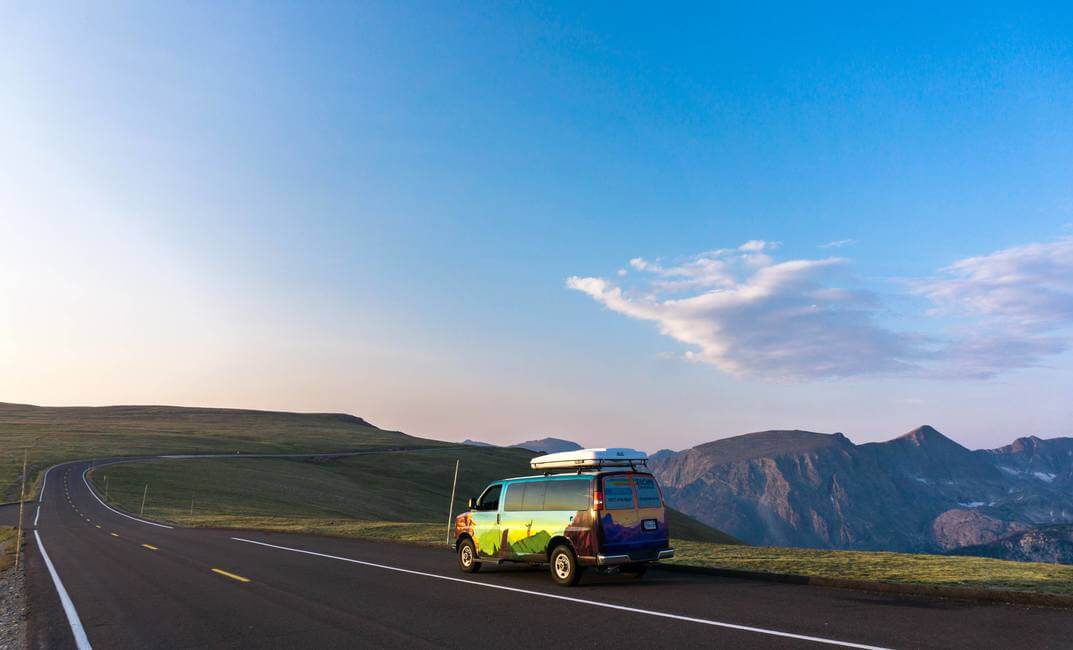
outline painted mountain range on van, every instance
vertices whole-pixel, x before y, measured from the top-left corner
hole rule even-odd
[[[1059,536],[1048,545],[1046,535],[1030,533],[1058,524],[1073,524],[1073,439],[1026,437],[998,449],[971,451],[928,425],[889,441],[856,445],[841,433],[827,434],[802,431],[765,431],[719,440],[678,452],[662,452],[652,458],[651,467],[661,482],[669,505],[752,544],[871,550],[969,553],[1049,562],[1062,555],[1065,537]],[[1040,542],[1035,547],[1021,539]]]

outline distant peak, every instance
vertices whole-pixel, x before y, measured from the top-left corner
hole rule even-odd
[[[936,444],[962,446],[957,443],[946,436],[930,425],[923,425],[899,437],[895,440],[905,441],[920,447],[938,445]]]
[[[576,442],[553,437],[547,437],[539,439],[526,441],[510,446],[523,448],[538,452],[551,453],[576,450],[584,448]]]

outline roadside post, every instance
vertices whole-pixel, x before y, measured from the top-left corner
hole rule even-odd
[[[143,493],[143,498],[141,504],[141,508],[138,516],[144,516],[144,510],[146,502],[148,489],[149,485],[150,484],[146,483]]]
[[[23,522],[24,501],[25,501],[27,465],[28,448],[24,448],[24,460],[22,468],[22,480],[19,498],[19,508],[14,565],[15,569],[19,567]]]
[[[446,542],[449,546],[451,543],[453,516],[453,506],[455,498],[458,474],[459,474],[460,459],[456,459],[456,463],[449,507],[449,515],[447,525],[446,538]]]

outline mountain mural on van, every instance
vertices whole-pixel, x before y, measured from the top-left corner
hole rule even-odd
[[[515,558],[519,556],[547,553],[549,542],[556,537],[564,537],[569,540],[578,555],[595,555],[594,518],[588,509],[571,512],[526,513],[515,522],[506,517],[512,513],[505,513],[501,525],[479,530],[469,513],[463,513],[456,518],[455,534],[456,538],[464,533],[473,538],[479,556],[499,558]]]

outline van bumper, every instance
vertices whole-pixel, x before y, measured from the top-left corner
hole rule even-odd
[[[599,566],[605,566],[625,564],[637,562],[648,562],[668,559],[674,557],[675,552],[673,548],[667,548],[655,552],[649,551],[639,551],[628,554],[612,555],[596,555],[596,564]]]

